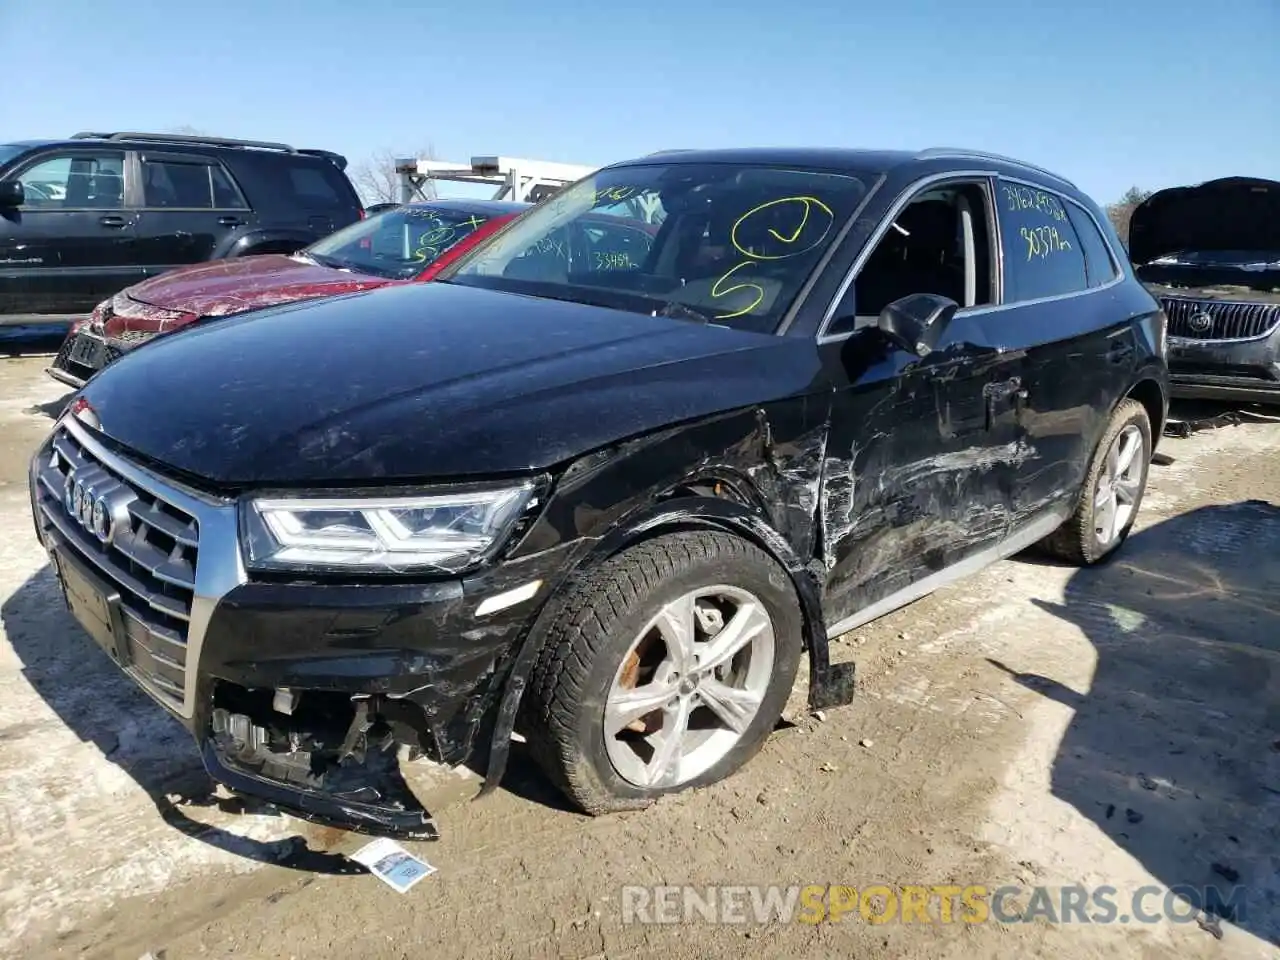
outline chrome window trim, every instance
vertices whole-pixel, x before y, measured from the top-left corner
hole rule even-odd
[[[199,532],[195,581],[188,625],[186,666],[183,702],[177,713],[185,719],[191,719],[195,712],[202,646],[213,613],[224,596],[248,580],[241,555],[237,503],[233,500],[213,497],[159,476],[111,451],[68,412],[55,425],[53,436],[63,427],[96,458],[133,484],[187,512],[196,518]]]
[[[951,159],[986,162],[998,162],[1027,171],[1032,171],[1042,176],[1055,180],[1072,189],[1078,189],[1074,183],[1067,178],[1041,166],[1017,158],[995,153],[965,148],[934,147],[920,151],[915,155],[916,160],[937,159]]]
[[[956,170],[922,177],[910,184],[886,214],[858,255],[825,311],[816,340],[819,345],[842,342],[858,331],[829,335],[824,332],[834,319],[835,312],[865,262],[902,209],[923,189],[938,182],[956,179],[1002,180],[1020,184],[1048,193],[1083,210],[1095,225],[1099,226],[1097,219],[1083,204],[1039,183],[1014,176],[1005,175],[996,171]],[[1104,231],[1100,232],[1116,273],[1112,279],[1101,285],[1067,293],[1010,302],[1001,302],[959,311],[958,316],[971,317],[1001,312],[1020,307],[1056,302],[1101,293],[1125,281],[1128,276],[1116,259],[1115,252]],[[995,261],[998,265],[997,294],[1000,301],[1004,299],[1004,250],[994,195],[988,221],[994,221]]]

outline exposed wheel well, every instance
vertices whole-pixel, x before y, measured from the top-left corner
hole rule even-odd
[[[1157,446],[1164,429],[1165,407],[1165,397],[1160,385],[1153,379],[1144,379],[1136,384],[1128,393],[1127,397],[1137,400],[1144,406],[1151,424],[1153,449]]]
[[[781,574],[786,577],[800,602],[805,634],[804,643],[806,653],[820,652],[823,664],[827,660],[825,626],[818,587],[807,590],[802,586],[803,573],[788,569],[788,562],[779,551],[780,544],[770,544],[769,539],[749,523],[735,522],[728,516],[690,516],[681,518],[667,518],[661,523],[635,531],[600,550],[589,562],[589,570],[645,541],[673,533],[716,531],[735,536],[760,549],[773,560]],[[749,493],[737,482],[728,478],[698,478],[677,486],[658,498],[659,503],[680,498],[698,498],[732,504],[731,514],[744,515],[759,512]],[[815,651],[815,645],[821,645],[821,651]]]

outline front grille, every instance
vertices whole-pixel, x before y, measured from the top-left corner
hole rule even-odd
[[[121,357],[130,348],[106,339],[103,351],[101,364],[96,367],[75,361],[70,358],[75,339],[74,337],[68,337],[60,348],[51,366],[65,371],[75,376],[81,380],[86,381],[97,372]]]
[[[188,656],[188,630],[194,596],[199,548],[199,525],[196,517],[112,468],[63,425],[58,427],[38,466],[37,504],[41,514],[84,567],[117,589],[127,636],[130,672],[159,699],[181,712],[185,705]],[[91,510],[95,501],[104,504],[101,524]],[[108,516],[115,518],[114,529],[103,539]]]
[[[1280,326],[1280,304],[1201,300],[1165,297],[1160,302],[1169,320],[1168,331],[1170,336],[1200,340],[1246,340],[1266,336]]]
[[[53,362],[53,366],[66,370],[70,370],[72,366],[70,359],[70,354],[74,339],[75,338],[69,337],[64,340]]]

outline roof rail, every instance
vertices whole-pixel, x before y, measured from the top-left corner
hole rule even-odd
[[[72,135],[71,140],[92,139],[181,143],[244,148],[268,149],[292,153],[300,152],[291,146],[283,143],[224,138],[198,135],[168,134],[137,132],[82,132]]]
[[[1056,180],[1074,189],[1078,189],[1074,183],[1066,178],[1043,167],[1016,158],[989,152],[964,148],[934,147],[917,152],[916,158],[920,160],[947,157],[970,158],[1000,162],[1035,171],[1045,176]]]

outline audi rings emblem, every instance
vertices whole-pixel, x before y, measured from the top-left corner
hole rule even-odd
[[[134,498],[132,493],[104,474],[99,477],[110,488],[100,493],[93,489],[93,477],[88,482],[73,469],[66,476],[64,482],[64,505],[68,514],[103,544],[112,543],[121,524],[128,524],[128,505]]]

